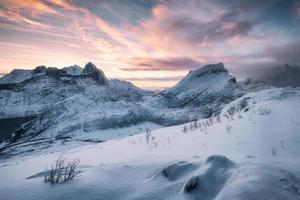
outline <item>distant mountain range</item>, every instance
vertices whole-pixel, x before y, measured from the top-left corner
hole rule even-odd
[[[11,127],[0,130],[1,139],[5,138],[0,145],[0,149],[8,151],[14,149],[8,147],[47,138],[53,142],[68,138],[72,140],[89,133],[98,132],[102,130],[126,127],[148,122],[162,126],[168,126],[181,124],[201,118],[205,118],[218,114],[225,105],[246,93],[270,88],[276,86],[300,86],[300,69],[296,66],[285,65],[266,73],[258,80],[248,80],[237,83],[234,77],[230,75],[222,63],[207,65],[198,69],[190,71],[182,80],[172,87],[158,92],[147,91],[139,88],[128,82],[124,81],[107,79],[103,71],[97,68],[93,63],[89,62],[82,68],[76,65],[60,69],[51,67],[39,66],[32,70],[14,70],[0,79],[0,125]]]
[[[15,70],[1,79],[0,90],[0,115],[2,119],[21,117],[34,117],[34,119],[24,124],[2,143],[2,147],[16,143],[24,143],[43,138],[48,138],[54,141],[64,138],[75,138],[81,134],[112,128],[126,127],[145,122],[149,122],[164,126],[176,125],[202,118],[208,117],[219,112],[223,106],[245,93],[245,92],[225,68],[222,63],[210,65],[191,71],[175,86],[157,93],[143,90],[128,82],[117,80],[110,80],[106,78],[105,74],[92,63],[87,63],[83,69],[77,66],[72,66],[64,69],[50,68],[41,65],[33,70]]]
[[[286,65],[273,68],[269,70],[260,77],[257,79],[260,81],[266,84],[267,84],[280,87],[285,87],[289,86],[294,87],[299,87],[300,85],[300,67],[296,65],[293,66],[291,65],[286,64]]]

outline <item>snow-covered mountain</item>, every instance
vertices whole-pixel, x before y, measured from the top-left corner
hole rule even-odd
[[[80,75],[83,69],[81,67],[77,65],[72,65],[74,66],[64,67],[63,70],[65,70],[67,74],[72,75]]]
[[[237,96],[241,94],[241,90],[234,77],[230,76],[222,63],[218,63],[220,64],[207,65],[201,68],[194,70],[190,71],[179,83],[172,87],[162,92],[161,91],[161,95],[168,99],[168,105],[171,107],[182,107],[186,105],[191,104],[199,106],[203,106],[206,104],[210,104],[217,99],[219,99],[225,103],[230,101]]]
[[[259,76],[259,81],[273,86],[282,87],[289,87],[287,86],[295,87],[299,87],[300,85],[300,67],[296,65],[293,66],[293,65],[286,64],[286,65],[275,67],[271,69],[266,72],[260,77]]]
[[[49,109],[53,105],[58,102],[62,101],[77,94],[82,93],[89,88],[95,87],[100,88],[105,85],[109,85],[109,82],[102,71],[98,69],[92,63],[88,63],[80,73],[81,74],[71,75],[69,73],[75,73],[69,71],[75,67],[72,67],[67,69],[47,68],[44,66],[40,66],[31,71],[15,70],[11,73],[1,78],[0,91],[0,108],[1,118],[30,116],[34,115],[38,115]],[[123,85],[128,87],[128,90],[132,91],[134,96],[135,94],[142,93],[141,90],[128,83]]]
[[[31,70],[15,69],[12,72],[0,78],[0,84],[4,84],[19,83],[23,81],[31,78],[32,76],[32,72]]]
[[[300,89],[287,87],[283,88],[271,87],[258,81],[247,81],[239,84],[228,73],[222,64],[207,65],[202,68],[191,71],[175,86],[157,93],[142,90],[125,81],[107,79],[104,73],[90,62],[81,70],[61,70],[54,68],[39,67],[26,73],[21,72],[16,75],[7,75],[6,82],[0,85],[0,107],[3,117],[36,115],[35,119],[24,124],[7,139],[0,144],[0,197],[7,200],[44,199],[51,198],[59,200],[69,198],[84,199],[156,199],[160,200],[169,199],[187,200],[192,199],[215,200],[225,200],[229,199],[242,200],[262,199],[267,200],[300,200],[300,151],[299,147],[300,107]],[[50,172],[46,170],[61,155],[69,160],[81,159],[77,171],[79,175],[67,183],[52,185],[44,182],[44,176]]]
[[[251,200],[255,199],[272,200],[298,200],[300,196],[300,152],[299,145],[300,137],[299,133],[300,119],[300,88],[275,88],[247,93],[226,105],[218,115],[185,124],[160,129],[152,131],[147,141],[144,133],[120,139],[111,140],[103,143],[93,144],[83,146],[74,141],[75,146],[69,145],[54,144],[53,148],[37,152],[33,151],[29,156],[15,157],[5,160],[0,160],[0,196],[4,199],[15,200],[55,198],[59,200],[69,198],[84,199],[130,199],[134,200],[143,199],[149,200],[154,199],[163,200],[167,199],[184,200],[196,199],[211,200]],[[51,165],[62,153],[68,160],[81,159],[77,170],[81,173],[68,183],[53,185],[44,182],[45,167]]]
[[[5,147],[15,144],[25,144],[30,141],[48,138],[52,143],[67,138],[82,138],[85,134],[99,140],[115,138],[115,136],[100,135],[103,130],[128,127],[144,123],[150,123],[155,127],[175,125],[210,116],[220,112],[221,108],[244,93],[233,77],[229,75],[223,64],[208,65],[192,71],[181,81],[173,87],[159,93],[155,93],[142,90],[125,81],[113,80],[108,80],[102,71],[98,69],[92,63],[88,63],[78,76],[67,74],[65,70],[61,70],[54,68],[38,67],[32,71],[32,77],[20,83],[10,85],[0,91],[1,98],[0,111],[3,117],[37,115],[36,119],[22,125],[11,138],[2,143],[2,147],[8,151],[13,149]],[[97,132],[99,134],[91,134]]]

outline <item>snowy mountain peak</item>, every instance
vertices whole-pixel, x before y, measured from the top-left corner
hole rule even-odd
[[[0,84],[4,84],[19,83],[30,78],[31,78],[32,75],[31,70],[15,69],[13,71],[0,78]]]
[[[77,65],[72,65],[74,66],[64,67],[63,70],[65,70],[68,75],[77,76],[75,75],[80,75],[83,69],[79,66]]]
[[[42,75],[47,75],[45,76],[56,78],[60,78],[67,75],[67,72],[63,69],[59,69],[55,67],[47,67],[43,66],[39,66],[35,68],[32,72],[32,74],[34,77]]]
[[[168,99],[168,105],[171,107],[182,107],[187,105],[202,106],[208,104],[213,105],[213,101],[215,103],[215,107],[223,101],[230,101],[241,95],[243,92],[240,86],[236,82],[235,78],[230,75],[227,70],[222,63],[217,64],[211,64],[195,70],[191,70],[181,81],[174,86],[162,92],[161,95]],[[212,105],[211,109],[215,110]]]
[[[187,77],[199,77],[209,73],[216,73],[223,72],[227,73],[228,72],[226,68],[224,67],[223,63],[220,63],[216,64],[212,64],[206,65],[200,68],[193,70],[189,71],[189,75],[188,73]]]
[[[97,68],[92,62],[88,62],[85,66],[81,73],[81,75],[89,75],[93,78],[101,85],[106,85],[108,81],[103,71]]]
[[[35,74],[46,73],[46,69],[48,69],[44,66],[38,66],[34,69],[33,69],[32,73]]]
[[[227,70],[224,66],[222,62],[217,64],[209,64],[195,70],[191,70],[179,83],[167,90],[168,92],[177,93],[187,92],[189,90],[194,90],[199,91],[200,89],[202,90],[206,88],[218,88],[223,89],[225,85],[229,82],[235,82],[235,78],[229,75]]]
[[[96,66],[96,64],[95,66],[92,62],[88,62],[85,66],[82,72],[82,73],[87,74],[85,73],[90,73],[94,71],[97,71],[98,70]]]

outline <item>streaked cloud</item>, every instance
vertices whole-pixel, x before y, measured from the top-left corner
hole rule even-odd
[[[298,57],[300,50],[299,46],[300,22],[300,3],[295,0],[274,0],[266,1],[250,0],[234,1],[210,0],[212,1],[196,0],[183,1],[179,0],[152,0],[148,1],[140,0],[133,1],[129,0],[92,0],[88,1],[74,0],[2,0],[0,4],[0,73],[6,73],[14,68],[32,68],[37,65],[57,66],[61,67],[75,64],[84,65],[87,61],[92,61],[105,71],[108,77],[126,79],[130,78],[135,83],[143,87],[165,87],[175,83],[177,79],[167,77],[180,77],[190,69],[199,67],[207,63],[214,63],[223,62],[229,67],[230,71],[239,77],[245,77],[265,68],[283,62],[300,65]]]
[[[129,59],[127,63],[128,63],[129,67],[125,67],[120,69],[127,71],[135,71],[139,70],[144,71],[162,71],[179,70],[183,70],[195,68],[195,67],[203,65],[204,64],[197,61],[187,57],[177,57],[161,58],[157,58],[137,57],[133,57]]]

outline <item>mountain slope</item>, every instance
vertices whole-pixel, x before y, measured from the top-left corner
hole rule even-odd
[[[10,73],[0,78],[0,84],[6,84],[15,83],[19,83],[27,79],[30,79],[32,75],[31,70],[24,70],[20,69],[16,69],[14,70]]]
[[[64,70],[53,69],[42,67],[35,69],[33,78],[22,83],[20,87],[21,92],[9,91],[5,90],[0,94],[11,93],[1,100],[9,103],[0,108],[6,115],[14,113],[13,107],[18,106],[24,114],[28,114],[28,110],[32,104],[37,108],[34,113],[39,116],[30,122],[25,124],[9,139],[2,143],[2,147],[8,152],[14,153],[15,144],[20,143],[25,145],[33,140],[38,140],[48,138],[52,143],[61,141],[63,139],[76,140],[84,134],[91,136],[91,133],[95,133],[93,139],[102,140],[107,137],[101,136],[101,130],[134,126],[143,123],[151,123],[155,127],[175,125],[184,123],[201,118],[208,117],[221,111],[221,108],[229,102],[242,95],[243,91],[235,81],[233,77],[229,75],[223,64],[208,65],[191,72],[179,83],[173,87],[157,94],[145,91],[138,88],[127,82],[115,80],[108,80],[102,71],[97,69],[92,63],[88,63],[82,71],[80,75],[67,75]],[[17,94],[27,96],[29,95],[31,99],[25,102],[23,100],[14,101],[9,97]],[[6,148],[12,144],[13,148]],[[113,134],[109,139],[114,138]],[[35,96],[37,90],[39,93]],[[34,90],[33,94],[29,93]],[[29,106],[26,102],[30,102]]]
[[[70,75],[63,69],[51,68],[47,68],[43,66],[40,66],[31,71],[19,73],[17,79],[11,79],[11,82],[7,82],[4,84],[0,84],[0,108],[1,118],[38,115],[49,109],[53,105],[56,103],[83,92],[90,87],[100,87],[108,84],[108,81],[102,71],[98,69],[92,63],[88,63],[79,75]],[[5,81],[9,77],[14,77],[15,71],[11,72],[13,73],[1,78]],[[130,86],[132,90],[136,89],[135,94],[142,90]],[[20,82],[17,80],[23,80]],[[30,73],[30,76],[27,74]]]
[[[12,158],[1,162],[0,173],[0,196],[10,200],[36,199],[47,198],[51,193],[51,197],[59,200],[67,197],[81,199],[176,199],[180,200],[191,199],[211,199],[222,200],[228,199],[247,200],[258,199],[271,200],[275,199],[282,200],[288,199],[295,200],[300,198],[300,153],[299,149],[300,101],[300,89],[284,88],[274,88],[246,94],[235,100],[224,107],[219,115],[211,118],[198,120],[195,127],[195,122],[156,130],[151,133],[148,144],[144,134],[136,135],[116,140],[111,140],[103,143],[73,148],[69,146],[58,145],[51,149],[23,157],[22,161],[18,158]],[[45,172],[45,166],[52,164],[59,154],[64,151],[64,156],[71,160],[76,158],[81,160],[79,168],[81,174],[67,184],[49,185],[43,182],[43,176]]]
[[[238,84],[236,84],[235,78],[229,75],[223,64],[220,63],[218,64],[207,65],[201,68],[194,70],[190,71],[187,76],[174,86],[162,92],[161,94],[173,102],[168,101],[171,105],[169,106],[179,107],[184,106],[188,104],[200,105],[202,106],[207,103],[222,97],[229,98],[234,97],[242,93],[241,89]]]

